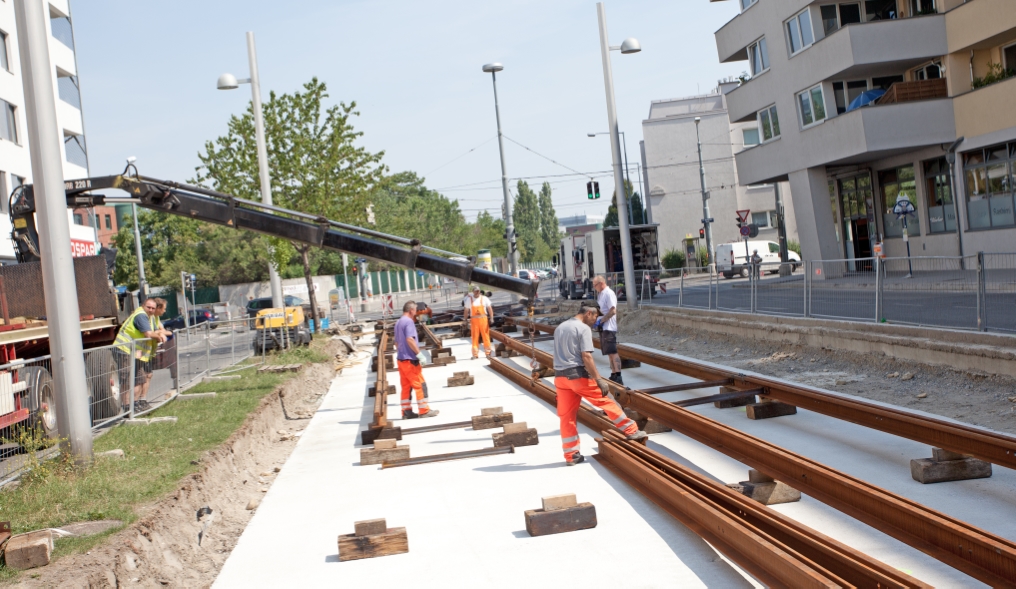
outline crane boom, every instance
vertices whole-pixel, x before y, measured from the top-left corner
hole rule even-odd
[[[467,262],[453,260],[441,254],[458,255],[424,246],[418,240],[388,235],[371,230],[341,223],[322,217],[247,200],[198,186],[125,173],[118,175],[73,180],[65,182],[68,207],[84,207],[133,203],[144,208],[244,230],[248,230],[314,246],[352,254],[412,269],[419,270],[518,294],[535,302],[537,285],[527,280],[476,268],[473,255]],[[20,262],[39,260],[37,229],[34,222],[35,204],[33,185],[23,185],[11,196],[10,211],[13,227],[12,236]],[[90,193],[101,189],[121,189],[131,196],[127,198]]]

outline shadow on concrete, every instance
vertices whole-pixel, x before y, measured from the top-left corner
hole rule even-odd
[[[488,472],[515,472],[522,471],[541,470],[567,467],[563,460],[560,462],[538,465],[529,465],[519,463],[480,467],[474,468],[475,471]]]
[[[333,554],[335,555],[326,555],[325,559],[324,560],[325,563],[336,563],[340,562],[337,554]]]

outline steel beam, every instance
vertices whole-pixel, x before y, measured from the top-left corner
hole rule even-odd
[[[418,457],[401,460],[389,461],[383,461],[381,468],[384,469],[405,466],[447,461],[501,454],[514,453],[514,446],[510,446],[494,447],[482,449]]]

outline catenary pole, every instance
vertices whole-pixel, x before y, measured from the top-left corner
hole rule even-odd
[[[515,231],[513,220],[513,205],[509,191],[504,152],[502,128],[500,118],[499,105],[496,82],[496,72],[504,68],[499,64],[489,64],[484,66],[484,71],[491,73],[494,96],[501,170],[502,174],[502,184],[504,204],[504,218],[505,222],[508,252],[509,270],[512,276],[518,276],[518,256]],[[517,301],[517,296],[512,294],[512,302]]]
[[[710,218],[710,213],[708,200],[709,196],[706,186],[705,172],[702,157],[702,147],[699,128],[701,120],[700,117],[695,117],[695,122],[700,176],[701,194],[703,206],[703,215],[705,230],[707,253],[707,264],[711,275],[715,270],[715,265],[712,234]]]
[[[36,0],[15,0],[14,4],[23,81],[26,117],[39,229],[39,245],[47,317],[58,430],[63,448],[81,465],[92,460],[92,436],[88,401],[89,397],[81,337],[79,305],[77,300],[63,172],[63,159],[60,138],[62,133],[57,120],[52,66],[49,55],[48,38],[49,17],[48,5]]]

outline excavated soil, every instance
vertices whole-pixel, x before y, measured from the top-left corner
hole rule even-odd
[[[201,458],[201,470],[183,479],[178,489],[168,497],[140,509],[137,521],[87,553],[63,557],[45,568],[33,570],[39,578],[23,575],[18,587],[46,587],[99,588],[128,586],[135,587],[207,587],[211,585],[283,464],[293,449],[308,421],[320,403],[336,373],[331,363],[308,365],[300,374],[265,397],[259,406],[226,442]],[[326,351],[331,355],[346,351],[339,341],[332,340]],[[207,514],[198,521],[198,511],[205,507],[212,508],[211,523]]]

